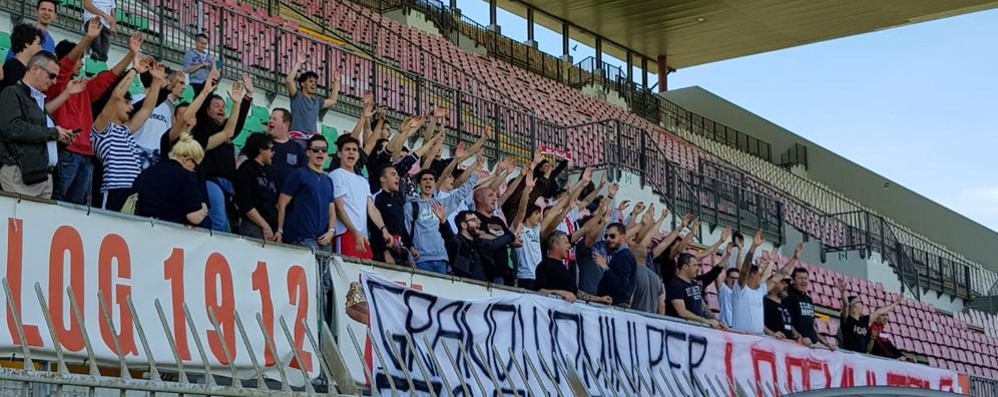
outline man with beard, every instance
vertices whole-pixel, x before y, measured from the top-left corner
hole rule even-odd
[[[433,211],[439,221],[439,231],[445,242],[450,261],[451,271],[455,276],[469,278],[484,282],[492,281],[487,274],[485,257],[490,252],[494,252],[498,249],[503,249],[514,241],[514,235],[508,231],[499,237],[482,239],[488,233],[481,229],[481,222],[478,214],[471,211],[461,211],[455,219],[459,228],[459,232],[456,236],[447,222],[446,213],[446,208],[438,204],[434,204]]]

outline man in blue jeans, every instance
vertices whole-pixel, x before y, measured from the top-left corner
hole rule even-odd
[[[329,148],[326,138],[320,135],[314,135],[309,139],[306,155],[309,161],[307,167],[299,168],[290,174],[283,184],[281,193],[278,199],[278,227],[275,234],[276,241],[308,247],[313,250],[331,253],[336,215],[332,180],[321,170]],[[287,208],[291,205],[290,214]]]

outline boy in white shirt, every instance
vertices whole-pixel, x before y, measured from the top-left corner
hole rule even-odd
[[[370,260],[374,257],[368,239],[367,221],[369,216],[375,226],[379,228],[376,235],[384,239],[387,244],[392,243],[392,237],[385,227],[381,214],[375,205],[368,181],[363,177],[354,173],[355,166],[360,156],[360,146],[359,141],[351,136],[344,136],[337,140],[337,155],[340,160],[340,167],[331,172],[329,176],[333,182],[336,213],[337,220],[334,232],[336,239],[337,252],[341,255]]]

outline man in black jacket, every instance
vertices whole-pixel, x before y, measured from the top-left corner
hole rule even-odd
[[[27,71],[21,81],[5,89],[0,95],[0,161],[0,188],[6,191],[34,197],[51,198],[53,187],[51,171],[57,163],[57,152],[56,141],[67,143],[72,141],[75,137],[74,131],[56,126],[45,110],[45,92],[56,80],[60,66],[52,53],[40,52],[31,58],[26,66]]]
[[[434,202],[433,209],[434,213],[440,221],[439,231],[444,239],[450,261],[450,267],[454,275],[473,279],[485,282],[493,281],[487,276],[483,255],[502,247],[506,247],[514,241],[514,233],[508,233],[493,239],[484,239],[480,236],[485,233],[480,228],[481,223],[478,216],[473,211],[461,211],[454,220],[461,232],[455,236],[447,221],[446,208]]]
[[[241,133],[248,114],[252,107],[254,90],[252,79],[245,72],[241,81],[246,92],[238,111],[228,117],[236,117],[236,123],[229,139],[217,145],[211,145],[212,136],[225,129],[229,119],[226,116],[226,100],[220,96],[212,94],[196,114],[197,123],[191,132],[193,136],[205,149],[205,157],[198,169],[201,177],[206,181],[211,229],[217,231],[227,231],[229,227],[227,205],[234,192],[232,181],[235,177],[236,165],[235,147],[232,141]]]

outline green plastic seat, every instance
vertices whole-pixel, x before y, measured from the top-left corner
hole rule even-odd
[[[268,109],[264,107],[260,106],[253,106],[250,113],[249,117],[252,117],[265,122],[269,120],[270,115]]]
[[[134,96],[143,94],[145,92],[145,88],[142,83],[140,78],[137,76],[135,76],[132,81],[131,85],[128,92]]]
[[[0,32],[0,48],[4,49],[5,50],[9,50],[11,46],[11,42],[10,33],[6,32]]]
[[[193,101],[194,97],[194,92],[193,88],[189,85],[187,85],[184,91],[181,96],[181,101],[183,102],[187,102],[189,103]]]
[[[255,133],[261,133],[259,132],[250,132],[244,128],[244,131],[240,134],[233,140],[233,144],[236,148],[237,153],[241,151],[249,137],[250,136]]]
[[[321,125],[321,133],[326,139],[329,145],[329,154],[336,154],[336,148],[335,143],[339,136],[338,130],[334,127],[325,125]]]
[[[84,71],[85,75],[91,77],[96,75],[109,69],[106,63],[101,61],[96,61],[92,59],[87,58],[85,62]]]

